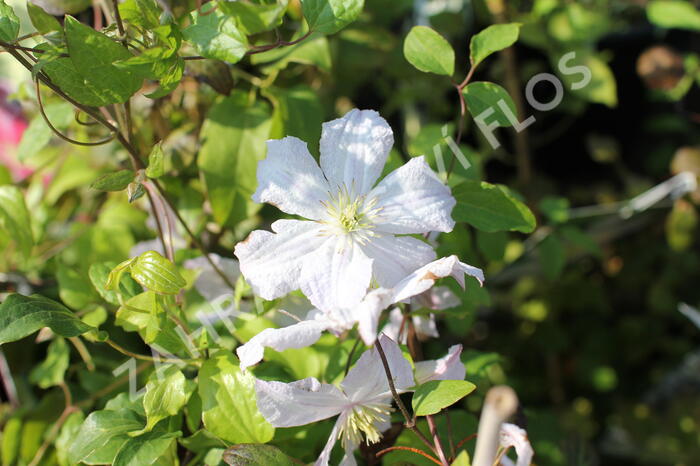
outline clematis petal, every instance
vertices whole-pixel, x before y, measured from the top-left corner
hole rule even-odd
[[[377,199],[375,209],[381,209],[374,222],[379,231],[398,234],[406,234],[425,233],[433,231],[451,232],[455,223],[451,216],[451,212],[456,202],[449,189],[435,174],[425,161],[423,156],[413,158],[407,163],[389,174],[367,195],[368,199]]]
[[[239,346],[236,350],[238,356],[240,360],[240,368],[245,369],[259,362],[263,357],[265,347],[269,347],[279,352],[288,349],[301,348],[309,346],[315,343],[320,337],[323,331],[327,329],[328,323],[323,321],[311,320],[305,320],[283,328],[269,328],[265,329],[256,335],[243,345]]]
[[[418,239],[409,236],[397,237],[390,235],[386,235],[373,238],[362,246],[366,255],[374,260],[373,269],[374,276],[381,287],[392,287],[412,272],[435,259],[436,255],[432,247],[428,244]]]
[[[420,340],[425,340],[429,338],[438,338],[439,336],[434,313],[426,316],[417,315],[413,316],[413,321],[414,325],[417,335]]]
[[[343,426],[345,413],[342,413],[336,422],[322,451],[318,458],[314,464],[314,466],[328,466],[331,454],[334,446],[339,436],[342,424]]]
[[[358,331],[360,336],[367,345],[373,345],[377,338],[377,332],[379,319],[381,312],[391,304],[392,294],[388,289],[381,288],[370,291],[357,308],[353,312],[355,319],[358,323]]]
[[[455,255],[439,259],[424,266],[414,272],[402,280],[393,288],[394,294],[394,301],[399,302],[420,294],[432,287],[437,279],[452,276],[464,289],[465,283],[464,274],[474,277],[482,284],[484,280],[483,270],[461,262]]]
[[[369,192],[381,173],[393,143],[393,133],[386,121],[375,111],[353,109],[341,118],[323,124],[322,135],[320,142],[320,161],[323,172],[329,181],[332,188],[345,188],[360,196]]]
[[[290,220],[278,220],[272,224],[273,233],[261,230],[253,231],[245,241],[238,243],[235,249],[235,255],[239,258],[241,272],[258,296],[268,300],[274,299],[299,288],[299,277],[305,257],[318,249],[324,239],[320,234],[320,226],[317,222]]]
[[[408,332],[408,323],[405,319],[403,314],[399,308],[393,308],[389,314],[389,320],[382,330],[383,333],[402,344],[406,344]],[[417,336],[421,341],[431,337],[435,338],[439,337],[434,314],[427,316],[412,316],[412,320]],[[399,335],[401,335],[401,339],[399,341]]]
[[[345,394],[355,403],[364,403],[391,396],[390,390],[383,364],[376,346],[369,350],[365,351],[341,383],[341,387]],[[397,343],[385,335],[380,335],[379,341],[385,354],[395,387],[398,392],[405,391],[414,385],[414,378],[410,363],[403,355]]]
[[[383,334],[387,335],[391,339],[400,343],[405,344],[406,340],[406,332],[401,332],[402,326],[405,322],[404,321],[404,316],[399,308],[393,308],[389,313],[389,319],[385,326],[382,329]],[[401,334],[401,339],[398,338]]]
[[[224,295],[230,295],[234,292],[215,271],[207,259],[204,256],[184,261],[184,267],[188,269],[199,269],[200,273],[195,282],[194,287],[203,297],[209,301],[213,301]],[[238,261],[220,256],[216,254],[209,253],[210,258],[221,270],[231,283],[235,283],[240,275],[240,269]]]
[[[321,384],[316,378],[308,378],[288,383],[272,381],[255,380],[258,407],[261,413],[269,423],[275,427],[291,427],[304,425],[329,418],[342,412],[348,401],[344,394],[335,386],[328,384]]]
[[[432,380],[464,380],[466,373],[466,369],[460,358],[462,350],[462,345],[454,345],[449,348],[447,355],[439,359],[435,360],[420,361],[415,363],[415,375],[416,381],[419,385]]]
[[[279,140],[267,140],[267,157],[258,164],[257,173],[258,187],[252,198],[255,202],[272,204],[287,213],[301,216],[305,218],[317,220],[321,218],[325,212],[322,202],[327,200],[329,193],[329,186],[320,168],[308,150],[306,143],[294,137],[286,137]]]
[[[526,431],[516,425],[508,423],[504,423],[501,427],[500,434],[500,447],[507,449],[514,446],[517,456],[517,462],[514,466],[530,466],[534,452],[528,439]],[[509,466],[514,464],[511,460],[504,455],[500,464]]]
[[[341,237],[331,236],[321,245],[316,245],[317,250],[306,257],[299,279],[302,291],[313,305],[323,311],[331,311],[335,309],[350,309],[359,304],[366,293],[371,280],[372,260],[366,256],[358,245]]]
[[[461,300],[447,287],[442,286],[438,287],[434,287],[427,291],[419,295],[414,298],[415,304],[420,308],[424,308],[434,310],[443,310],[453,308],[461,305]]]

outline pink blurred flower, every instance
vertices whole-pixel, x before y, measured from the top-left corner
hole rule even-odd
[[[21,163],[17,158],[17,148],[24,132],[28,126],[27,122],[23,116],[19,105],[13,102],[7,101],[8,91],[8,87],[6,83],[0,82],[0,163],[8,168],[15,182],[21,181],[32,174],[34,169]]]

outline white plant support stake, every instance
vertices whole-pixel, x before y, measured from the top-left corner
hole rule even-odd
[[[500,435],[501,425],[507,420],[516,412],[518,405],[518,399],[514,390],[507,386],[495,386],[487,393],[479,424],[474,459],[471,466],[493,466],[500,443]]]

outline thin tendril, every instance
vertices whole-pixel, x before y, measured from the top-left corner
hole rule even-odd
[[[35,79],[35,85],[37,100],[40,112],[48,127],[60,138],[72,144],[83,146],[97,146],[106,144],[114,140],[116,133],[112,132],[108,137],[102,140],[94,142],[83,142],[75,140],[63,134],[56,128],[53,125],[46,114],[42,101],[39,83],[38,79]]]

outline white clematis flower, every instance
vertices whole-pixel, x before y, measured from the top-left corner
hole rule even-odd
[[[351,309],[363,299],[373,278],[381,287],[392,287],[408,274],[436,258],[433,248],[421,240],[405,235],[426,233],[431,231],[450,232],[455,224],[450,213],[456,202],[447,186],[440,181],[422,157],[416,157],[388,175],[373,188],[382,171],[393,143],[393,134],[386,121],[373,111],[354,109],[341,118],[324,124],[320,144],[320,167],[309,152],[305,142],[293,137],[268,141],[268,157],[259,163],[257,175],[259,184],[252,200],[273,204],[286,213],[300,216],[309,220],[278,220],[272,224],[272,232],[255,231],[244,241],[236,246],[235,253],[240,261],[242,273],[257,295],[269,300],[299,289],[321,310]]]
[[[370,291],[358,305],[351,309],[341,308],[330,311],[311,310],[304,321],[278,329],[269,328],[262,331],[236,350],[240,360],[240,367],[244,369],[257,363],[262,360],[265,347],[270,347],[278,351],[309,346],[316,342],[324,331],[330,331],[337,335],[358,325],[358,331],[364,342],[369,345],[373,344],[377,335],[379,316],[383,310],[398,302],[402,302],[429,290],[439,278],[451,276],[464,288],[465,284],[465,274],[477,278],[481,284],[485,277],[480,269],[461,262],[454,255],[431,262],[408,275],[393,288],[381,288]]]
[[[258,408],[267,421],[275,427],[291,427],[305,425],[339,415],[324,449],[314,465],[327,466],[332,449],[339,438],[345,451],[341,465],[356,465],[353,453],[364,439],[369,443],[376,443],[381,439],[383,431],[389,428],[392,409],[392,396],[381,360],[375,347],[363,354],[338,387],[320,383],[316,378],[309,378],[290,383],[255,380]],[[403,356],[399,347],[393,340],[383,335],[379,339],[384,351],[397,392],[403,393],[414,385],[413,375],[409,361]]]
[[[513,446],[517,455],[517,463],[515,463],[504,454],[501,458],[501,465],[506,466],[530,466],[534,453],[525,430],[516,425],[508,423],[504,423],[501,427],[500,432],[500,446],[504,452]]]
[[[461,300],[447,287],[440,287],[432,288],[411,299],[410,303],[413,310],[421,309],[442,310],[448,309],[461,305]],[[407,321],[399,308],[393,308],[389,314],[389,321],[381,331],[399,342],[399,336],[401,336],[400,343],[406,344],[409,326]],[[418,339],[422,341],[432,338],[438,338],[439,334],[436,323],[435,315],[432,313],[426,316],[422,315],[413,315],[411,319]]]
[[[462,350],[462,344],[451,346],[448,350],[448,354],[440,359],[415,362],[415,378],[418,385],[435,380],[464,380],[466,373],[466,369],[460,358]]]

